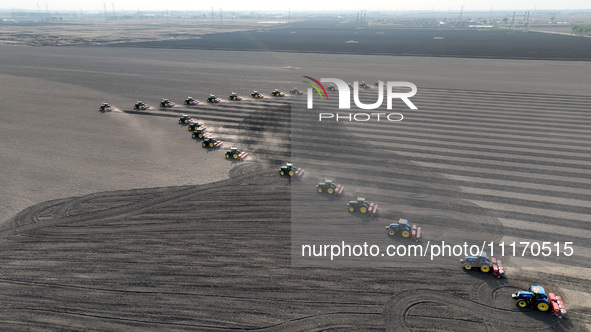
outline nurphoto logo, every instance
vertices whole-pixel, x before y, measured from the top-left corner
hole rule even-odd
[[[340,79],[334,78],[321,78],[320,81],[308,76],[303,76],[313,82],[303,81],[310,86],[307,90],[307,109],[313,109],[313,103],[314,91],[320,96],[321,100],[325,99],[328,100],[328,95],[325,88],[322,83],[332,83],[337,87],[330,90],[338,92],[338,101],[339,109],[351,109],[351,93],[350,89],[351,85]],[[392,99],[400,99],[412,110],[419,110],[409,99],[417,94],[417,86],[411,82],[399,81],[386,81],[386,95],[387,109],[392,110]],[[346,115],[331,113],[319,113],[319,122],[323,119],[347,119],[350,121],[367,121],[371,119],[372,115],[376,115],[379,122],[380,115],[384,115],[389,121],[402,121],[403,115],[399,113],[370,113],[358,113]],[[372,104],[364,104],[359,99],[359,81],[354,81],[352,85],[354,102],[357,108],[365,110],[373,110],[378,108],[383,104],[384,94],[384,81],[377,81],[378,100]],[[410,89],[408,92],[399,92],[400,87]]]

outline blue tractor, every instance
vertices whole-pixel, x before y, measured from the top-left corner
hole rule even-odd
[[[492,272],[494,276],[498,278],[505,277],[504,269],[500,260],[497,260],[493,257],[488,257],[486,252],[482,251],[479,256],[468,256],[460,260],[460,262],[463,266],[465,270],[479,269],[482,272],[487,273]]]
[[[521,308],[525,308],[528,307],[538,309],[539,311],[546,312],[550,311],[553,315],[562,318],[566,311],[562,298],[552,293],[546,294],[545,289],[541,286],[531,285],[527,291],[522,291],[512,294],[512,298],[517,300],[516,305]]]
[[[387,226],[386,225],[386,230],[389,236],[400,236],[404,238],[412,238],[416,242],[421,241],[422,237],[422,229],[416,225],[410,225],[406,219],[400,219],[398,223],[393,223]]]

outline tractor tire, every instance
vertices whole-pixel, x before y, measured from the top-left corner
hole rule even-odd
[[[231,155],[227,154],[225,155],[226,159],[229,159],[231,157],[229,156]]]
[[[471,270],[472,268],[472,266],[468,263],[466,264],[464,264],[464,269],[467,270]]]
[[[197,136],[194,134],[192,134],[192,137],[195,138]]]
[[[359,208],[359,212],[363,214],[367,213],[368,210],[366,206],[362,206]]]
[[[332,188],[328,188],[327,191],[327,193],[331,195],[334,194],[334,189]]]
[[[354,212],[355,210],[355,208],[350,206],[349,209],[348,207],[349,212]]]
[[[480,267],[481,272],[486,273],[490,272],[490,267],[488,265],[484,265]]]
[[[539,302],[536,304],[536,308],[540,311],[545,312],[549,310],[550,308],[549,304],[545,302]]]
[[[405,238],[408,238],[410,236],[410,232],[407,230],[405,230],[401,232],[401,236]]]
[[[210,142],[209,145],[209,147],[213,147],[214,145],[214,143]]]
[[[199,134],[198,136],[199,138],[203,138],[203,134]]]
[[[323,191],[323,189],[319,187],[318,189],[317,187],[317,191],[320,193],[324,192]]]
[[[238,159],[238,154],[234,153],[236,154],[233,154],[233,159]]]
[[[516,302],[516,306],[522,308],[526,308],[528,306],[528,302],[522,299]]]
[[[393,230],[389,230],[388,233],[390,236],[393,236],[397,233]]]
[[[295,172],[292,170],[289,171],[289,176],[292,177],[295,175]]]
[[[281,177],[282,176],[286,174],[285,173],[282,169],[280,172]]]
[[[179,124],[182,124],[184,122],[181,120],[179,120]]]
[[[206,147],[207,144],[204,142],[202,144],[203,147]]]

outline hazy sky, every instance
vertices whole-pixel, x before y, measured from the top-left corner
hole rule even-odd
[[[419,0],[401,1],[391,0],[347,1],[307,0],[252,0],[248,1],[240,0],[198,1],[176,0],[107,0],[103,1],[89,0],[0,0],[0,9],[16,9],[37,10],[38,6],[44,11],[46,2],[50,11],[54,10],[104,10],[104,2],[108,10],[112,10],[112,2],[117,10],[177,10],[211,10],[212,5],[217,11],[221,7],[223,11],[240,10],[252,10],[256,11],[275,10],[285,10],[289,8],[293,11],[314,10],[431,10],[459,11],[463,4],[465,11],[476,10],[523,10],[574,9],[591,9],[591,0],[528,0],[524,1],[518,0],[482,0],[478,1],[458,0]]]

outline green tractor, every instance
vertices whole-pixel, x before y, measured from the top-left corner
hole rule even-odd
[[[341,196],[344,190],[344,186],[334,184],[332,180],[325,179],[325,182],[318,183],[316,187],[318,193],[326,193],[330,195],[339,196]]]
[[[192,138],[197,138],[202,139],[209,138],[211,135],[211,133],[205,131],[205,129],[199,129],[192,131]]]
[[[282,166],[279,171],[280,175],[283,176],[287,175],[287,176],[291,177],[300,178],[304,173],[304,169],[295,167],[292,163],[286,163],[286,165]]]
[[[231,147],[231,149],[227,150],[225,154],[226,159],[242,160],[245,159],[248,154],[247,152],[241,152],[238,148],[234,147]]]
[[[188,96],[186,100],[185,98],[184,104],[187,105],[192,106],[190,105],[195,105],[199,104],[199,100],[197,100],[190,96]]]
[[[378,209],[378,205],[372,202],[368,203],[365,198],[361,197],[357,197],[357,201],[351,201],[347,204],[349,212],[357,212],[363,214],[367,214],[371,217],[375,216],[377,213]]]

